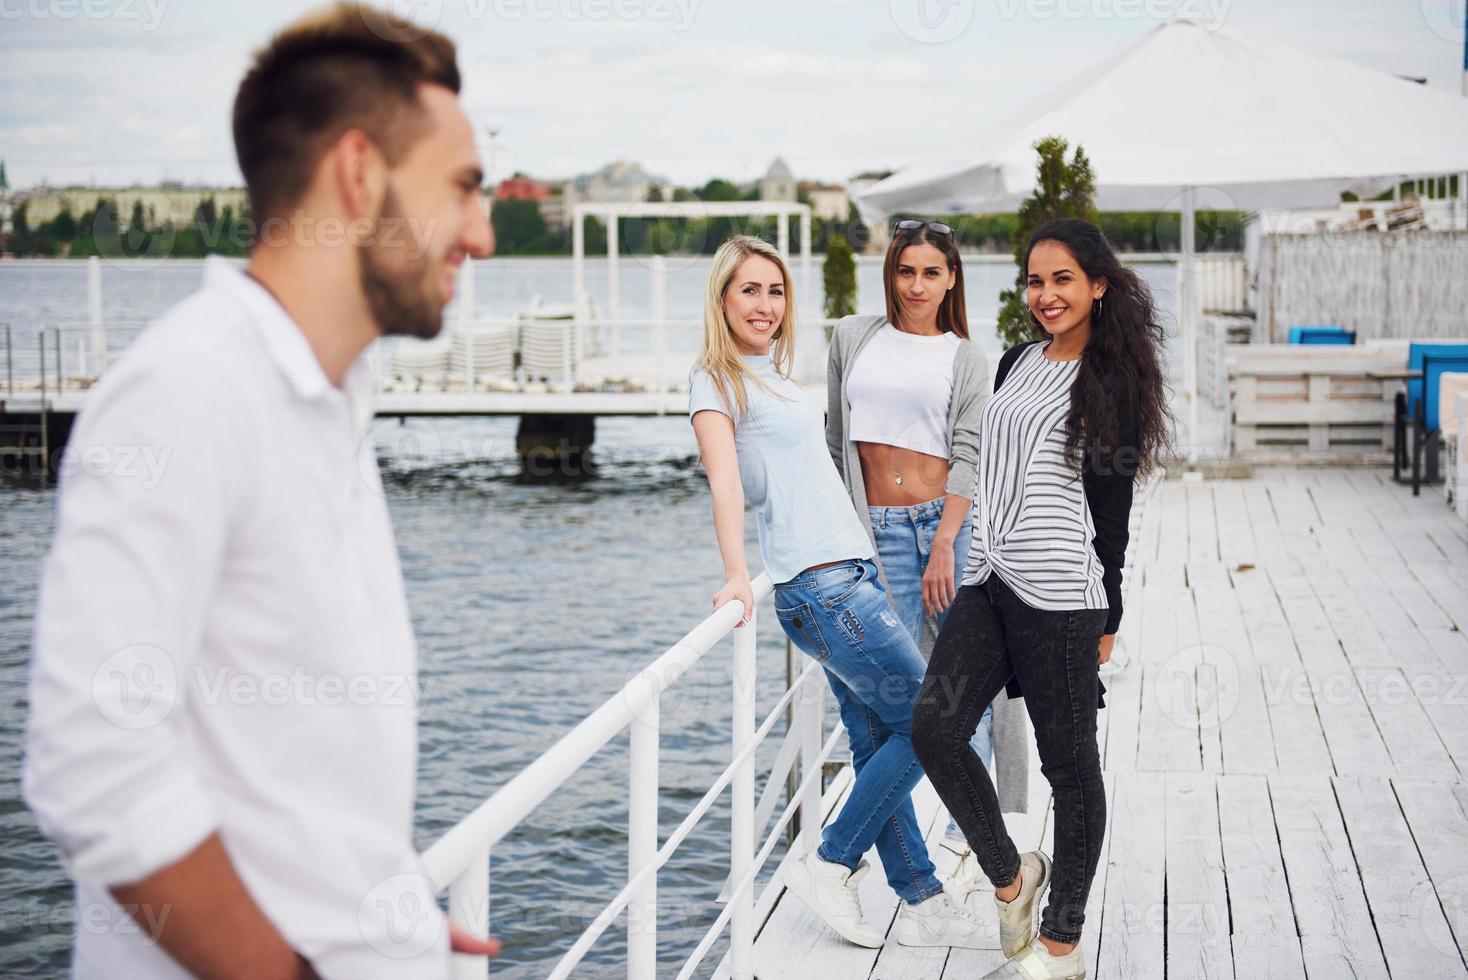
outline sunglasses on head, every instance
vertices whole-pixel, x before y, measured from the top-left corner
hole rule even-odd
[[[909,231],[926,228],[942,235],[953,236],[954,232],[952,227],[942,222],[907,219],[896,222],[895,231]]]

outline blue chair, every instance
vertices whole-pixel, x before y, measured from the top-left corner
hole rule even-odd
[[[1424,389],[1424,379],[1418,378],[1408,380],[1405,393],[1399,392],[1395,399],[1393,438],[1393,479],[1400,480],[1402,471],[1408,464],[1409,450],[1406,443],[1406,436],[1409,425],[1414,425],[1421,411]],[[1419,372],[1423,371],[1424,359],[1429,356],[1468,356],[1468,343],[1435,343],[1413,343],[1409,345],[1407,370]],[[1431,451],[1428,462],[1428,481],[1432,482],[1436,477],[1436,453]]]
[[[1423,377],[1419,383],[1422,387],[1414,416],[1415,428],[1413,444],[1413,496],[1420,494],[1422,454],[1431,439],[1432,456],[1435,457],[1436,443],[1440,438],[1439,408],[1442,374],[1449,372],[1468,372],[1468,345],[1439,345],[1461,347],[1463,353],[1445,354],[1424,353],[1421,365]],[[1436,473],[1428,472],[1429,480],[1435,479]]]
[[[1289,343],[1299,345],[1354,345],[1356,341],[1356,333],[1337,326],[1294,326],[1290,328]]]

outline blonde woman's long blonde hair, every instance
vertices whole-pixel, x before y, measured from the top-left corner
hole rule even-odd
[[[707,282],[703,340],[697,366],[708,373],[722,401],[736,410],[736,418],[743,417],[748,409],[747,382],[752,381],[762,387],[767,387],[744,363],[724,311],[724,295],[740,265],[749,257],[758,256],[768,259],[778,267],[784,282],[785,312],[772,337],[771,355],[777,374],[787,378],[792,374],[794,355],[795,303],[791,273],[787,264],[776,248],[760,238],[739,234],[729,239],[715,253]]]

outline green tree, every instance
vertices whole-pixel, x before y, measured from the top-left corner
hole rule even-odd
[[[740,200],[741,196],[739,189],[736,185],[722,178],[712,178],[701,188],[697,189],[695,193],[700,200],[712,202],[719,201],[735,201]]]
[[[1036,337],[1041,332],[1032,319],[1025,301],[1026,287],[1025,249],[1030,235],[1046,221],[1057,218],[1079,219],[1097,223],[1100,218],[1094,203],[1095,179],[1090,164],[1081,147],[1077,146],[1070,161],[1065,160],[1068,144],[1063,138],[1051,136],[1042,139],[1033,145],[1038,155],[1035,192],[1021,204],[1013,239],[1013,252],[1017,268],[1015,287],[1001,291],[997,331],[1007,345],[1014,345]]]
[[[832,237],[826,246],[826,257],[823,264],[824,297],[824,315],[830,319],[837,319],[855,313],[857,294],[856,262],[853,250],[843,235],[837,234]]]
[[[492,222],[495,234],[497,252],[504,255],[523,254],[543,254],[546,249],[547,227],[536,202],[528,199],[509,199],[496,202],[492,212]]]
[[[78,233],[78,226],[75,218],[67,207],[63,209],[48,225],[48,236],[59,242],[70,244],[76,240]]]

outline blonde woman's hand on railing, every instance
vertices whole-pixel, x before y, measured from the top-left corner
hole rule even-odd
[[[499,940],[491,938],[482,939],[467,932],[450,922],[449,929],[451,951],[455,953],[493,957],[498,955],[502,949],[502,944]]]
[[[744,615],[740,622],[736,624],[736,628],[741,628],[749,622],[754,609],[754,602],[752,585],[748,574],[730,579],[713,597],[713,607],[716,611],[731,600],[738,600],[742,602],[744,607]]]

